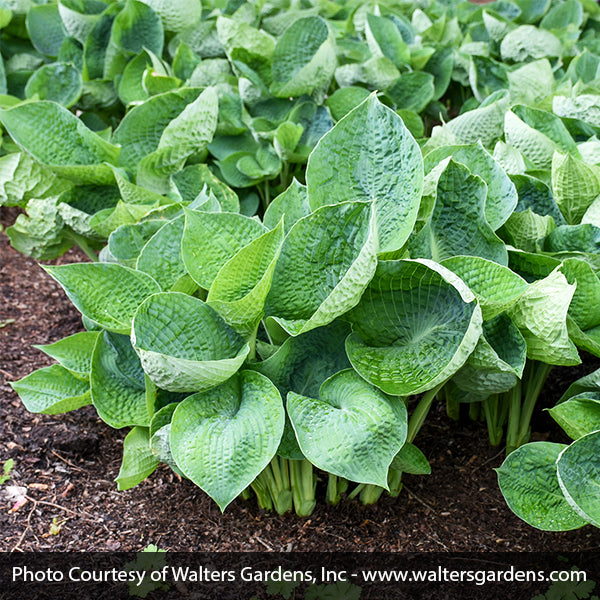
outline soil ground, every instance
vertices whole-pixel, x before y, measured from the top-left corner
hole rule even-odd
[[[338,551],[586,551],[600,548],[600,531],[589,526],[569,533],[544,533],[531,528],[511,513],[499,492],[493,468],[501,465],[503,453],[489,445],[485,425],[467,420],[455,424],[445,415],[445,407],[438,402],[416,440],[431,462],[432,474],[426,477],[405,476],[405,488],[398,499],[384,497],[372,508],[346,501],[333,508],[320,503],[311,518],[263,513],[253,501],[235,501],[223,515],[203,492],[162,465],[149,479],[127,492],[118,492],[114,481],[119,469],[124,431],[113,430],[100,420],[91,406],[58,417],[27,413],[8,383],[52,362],[31,345],[51,343],[81,329],[80,317],[57,284],[33,260],[12,250],[5,234],[0,234],[0,464],[12,457],[15,464],[9,481],[0,487],[0,551],[46,551],[139,550],[152,543],[163,549],[177,551]],[[599,361],[588,356],[581,367],[553,372],[542,395],[542,405],[551,406],[572,381],[600,366]],[[535,439],[562,439],[550,418],[540,410],[534,423]],[[64,263],[85,260],[82,254],[71,250],[57,262]],[[12,512],[18,487],[27,502]],[[0,208],[0,220],[6,225],[15,215]]]

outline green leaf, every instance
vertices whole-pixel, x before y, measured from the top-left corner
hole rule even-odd
[[[163,291],[169,291],[187,274],[181,256],[181,245],[184,228],[184,217],[181,216],[167,223],[150,238],[141,250],[137,259],[136,269],[144,272],[153,277]]]
[[[65,38],[65,33],[63,28],[58,6],[57,4],[43,4],[41,5],[32,5],[28,11],[26,17],[26,25],[32,45],[42,54],[53,57],[58,56],[62,43]]]
[[[112,183],[113,178],[111,169],[102,162],[115,164],[119,156],[119,149],[106,141],[87,128],[81,120],[60,105],[47,101],[40,101],[21,104],[9,109],[0,110],[0,120],[16,143],[41,163],[50,167],[60,176],[82,183],[94,183],[101,184]],[[49,128],[55,133],[48,135]]]
[[[60,0],[58,3],[58,9],[64,26],[69,36],[73,37],[82,44],[85,44],[87,37],[101,17],[100,14],[108,7],[105,3],[98,0]]]
[[[251,371],[241,371],[219,387],[193,395],[182,402],[174,412],[171,428],[171,447],[176,463],[189,478],[215,500],[222,511],[248,486],[268,464],[275,455],[283,432],[285,416],[282,400],[275,386],[264,375]]]
[[[583,519],[596,527],[600,527],[600,431],[595,431],[577,440],[562,451],[558,458],[557,463],[558,480],[563,493],[572,509]]]
[[[333,119],[337,121],[341,119],[365,100],[370,95],[368,90],[361,87],[349,86],[344,88],[340,88],[328,97],[325,102],[331,113]]]
[[[559,403],[548,411],[552,417],[569,436],[575,440],[595,431],[600,430],[600,399],[590,398],[586,398],[585,393],[563,402]]]
[[[409,243],[410,256],[429,258],[438,261],[460,254],[478,256],[504,265],[508,263],[508,257],[504,243],[494,234],[484,215],[487,186],[481,178],[471,174],[467,167],[451,159],[439,177],[436,193],[435,205],[430,220],[417,235]]]
[[[202,14],[202,5],[200,0],[141,0],[149,6],[161,17],[165,30],[175,32],[180,32],[199,21]]]
[[[390,466],[395,470],[417,475],[427,475],[431,473],[431,467],[426,457],[416,446],[409,442],[406,442],[394,458]]]
[[[530,209],[520,212],[516,212],[512,214],[504,225],[501,233],[504,240],[513,247],[529,252],[535,253],[538,248],[542,245],[544,240],[556,227],[554,219],[550,216],[541,216],[537,214]]]
[[[285,238],[275,269],[272,286],[267,298],[265,310],[267,315],[275,317],[288,332],[297,335],[331,322],[357,304],[376,268],[376,246],[372,205],[362,202],[347,202],[321,208],[296,223]]]
[[[125,438],[123,444],[123,454],[122,463],[116,480],[119,491],[127,490],[135,486],[152,474],[157,467],[159,463],[158,459],[154,456],[150,447],[149,430],[145,427],[134,427]]]
[[[149,425],[151,416],[149,410],[146,395],[144,374],[142,367],[128,336],[107,332],[103,332],[98,338],[93,352],[90,377],[92,400],[100,418],[114,428],[139,425],[145,427]]]
[[[580,223],[587,210],[600,194],[600,168],[593,166],[587,165],[569,154],[562,155],[556,151],[552,160],[552,188],[555,200],[565,218],[566,222],[571,225]]]
[[[184,88],[175,92],[170,92],[153,97],[130,110],[122,120],[114,133],[113,142],[121,146],[121,153],[119,159],[119,164],[133,171],[136,170],[138,164],[143,158],[157,149],[164,131],[169,124],[180,115],[185,108],[199,96],[199,90],[191,88]]]
[[[399,30],[392,20],[369,13],[367,13],[365,35],[372,55],[376,57],[387,57],[396,67],[400,68],[404,67],[410,63],[410,51]]]
[[[481,334],[481,311],[472,293],[454,274],[434,262],[423,260],[417,261],[402,260],[380,262],[376,274],[363,296],[359,305],[346,315],[355,332],[346,340],[346,349],[351,363],[361,376],[387,393],[395,395],[415,394],[431,389],[450,378],[465,362],[474,349]]]
[[[365,381],[351,369],[336,374],[324,382],[320,389],[319,400],[289,392],[287,398],[287,409],[302,452],[316,466],[326,471],[353,481],[381,486],[387,489],[387,476],[390,464],[406,440],[407,428],[407,415],[405,403],[400,399],[391,399]]]
[[[517,516],[536,528],[548,531],[569,531],[583,526],[587,523],[571,509],[560,488],[557,473],[556,461],[565,445],[546,442],[537,442],[523,445],[508,456],[501,467],[497,470],[499,486],[508,505]]]
[[[131,54],[138,54],[146,49],[158,56],[162,54],[164,39],[162,23],[158,15],[147,4],[134,0],[127,0],[124,7],[116,17],[114,21],[111,33],[111,39],[109,47],[114,44],[119,50]]]
[[[133,317],[139,305],[150,295],[161,290],[154,279],[144,273],[116,264],[92,263],[81,263],[58,266],[49,266],[44,268],[63,288],[77,309],[85,316],[106,329],[119,333],[129,333]]]
[[[245,64],[257,73],[262,80],[269,84],[271,77],[271,62],[275,47],[275,41],[270,35],[243,22],[221,16],[217,18],[216,26],[218,38],[225,50],[230,61],[239,61]]]
[[[165,226],[164,222],[157,220],[150,220],[137,223],[121,225],[111,233],[108,242],[108,249],[112,257],[120,264],[134,268],[140,253],[151,237],[161,228]]]
[[[465,256],[456,256],[444,260],[441,264],[460,277],[475,295],[480,304],[484,320],[490,320],[515,304],[527,288],[527,282],[507,267],[479,257]]]
[[[572,258],[567,258],[561,266],[560,270],[565,276],[570,284],[576,283],[576,289],[573,298],[569,307],[569,314],[580,328],[585,331],[600,325],[600,280],[590,265],[583,260]]]
[[[315,16],[309,16],[295,21],[283,34],[278,40],[274,50],[272,62],[272,87],[274,95],[281,98],[296,97],[318,91],[326,91],[335,71],[337,63],[333,37],[330,33],[327,24],[322,18]]]
[[[200,152],[205,149],[212,139],[216,130],[218,114],[218,98],[214,88],[206,88],[194,101],[189,104],[166,126],[161,135],[156,152],[168,156],[168,160],[174,163],[196,152]]]
[[[25,90],[25,94],[26,98],[32,98],[35,96],[37,99],[54,101],[68,108],[75,104],[81,95],[83,90],[83,86],[80,72],[73,65],[59,62],[48,65],[46,65],[37,70],[28,81]]]
[[[224,212],[231,212],[235,213],[239,212],[239,200],[237,194],[211,172],[206,164],[189,165],[172,176],[174,182],[184,201],[191,202],[195,199],[205,186],[214,194]]]
[[[551,33],[530,25],[523,25],[508,33],[504,38],[500,46],[501,54],[503,61],[513,61],[517,63],[522,63],[532,59],[550,58],[562,56],[563,50],[561,42]]]
[[[185,210],[185,226],[182,242],[182,259],[187,271],[198,285],[208,290],[222,267],[230,259],[245,246],[265,233],[267,229],[258,221],[242,215],[230,213],[209,213],[190,210]]]
[[[60,179],[48,168],[40,164],[24,152],[14,152],[0,158],[0,205],[15,206],[23,206],[26,201],[33,198],[40,199],[59,194],[69,188],[70,183]]]
[[[313,210],[321,206],[348,201],[372,201],[375,206],[379,245],[379,253],[397,250],[405,243],[415,224],[421,195],[423,176],[422,158],[418,146],[398,115],[380,103],[375,96],[371,96],[340,121],[319,142],[309,157],[306,176],[310,204]]]
[[[454,376],[452,381],[461,390],[476,396],[487,397],[491,395],[506,392],[514,387],[522,376],[526,358],[526,343],[518,329],[504,313],[493,320],[484,323],[484,332],[472,354],[468,358],[465,364]]]
[[[274,229],[264,234],[243,248],[226,263],[219,271],[209,290],[206,302],[215,309],[232,328],[244,337],[251,335],[256,329],[264,313],[265,300],[270,289],[274,271],[284,237],[282,222]]]
[[[86,375],[90,373],[90,364],[93,350],[98,336],[98,332],[78,332],[51,344],[33,346],[52,358],[56,360],[64,367],[75,374]]]
[[[270,229],[275,228],[284,216],[284,229],[287,234],[293,225],[302,218],[310,214],[311,210],[308,200],[307,187],[301,184],[294,178],[292,182],[287,189],[274,199],[269,205],[264,215],[263,220],[264,225]]]
[[[479,143],[465,146],[446,146],[430,152],[424,159],[425,172],[429,173],[444,159],[450,156],[455,162],[464,164],[470,170],[471,174],[479,177],[487,184],[487,194],[485,200],[485,217],[491,228],[495,231],[506,221],[516,208],[518,201],[518,195],[514,184],[494,158]]]
[[[443,129],[447,129],[454,137],[455,141],[449,143],[472,144],[480,141],[486,148],[492,145],[502,136],[503,130],[504,117],[508,106],[508,94],[502,95],[502,91],[490,95],[480,107],[463,113],[451,120]]]
[[[423,111],[433,98],[434,94],[434,77],[429,73],[421,71],[413,71],[402,74],[398,80],[388,89],[386,93],[398,109],[412,110],[417,113]]]
[[[237,333],[209,306],[200,300],[182,293],[170,292],[153,294],[139,308],[133,321],[132,342],[139,355],[145,372],[157,386],[166,390],[178,392],[200,391],[218,385],[233,375],[241,366],[249,352],[249,347]]]
[[[534,282],[527,288],[518,301],[509,311],[509,315],[520,330],[526,340],[528,358],[541,361],[548,364],[565,365],[580,364],[580,358],[574,345],[568,336],[566,320],[568,311],[576,286],[570,285],[564,275],[557,269],[545,278]]]
[[[60,414],[91,404],[89,382],[76,376],[61,365],[53,365],[38,370],[16,382],[10,384],[17,393],[25,406],[30,412],[46,414]]]

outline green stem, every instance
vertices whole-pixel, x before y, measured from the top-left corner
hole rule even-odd
[[[458,421],[460,417],[460,403],[452,397],[446,388],[444,388],[444,393],[446,400],[446,409],[448,417],[453,420]]]
[[[441,388],[443,384],[441,384],[426,392],[421,399],[410,418],[408,424],[407,441],[412,443],[420,430],[429,412],[434,399],[436,395]]]
[[[312,513],[316,505],[315,495],[316,485],[316,478],[314,475],[312,464],[306,460],[292,460],[289,465],[291,488],[294,507],[297,515],[301,517],[307,517]]]
[[[332,506],[337,504],[341,501],[341,496],[338,484],[338,477],[330,473],[328,475],[328,480],[326,496],[327,503]]]
[[[506,448],[506,454],[509,454],[518,447],[518,436],[521,414],[521,401],[522,385],[520,379],[513,388],[507,392],[508,404],[508,418]]]
[[[348,496],[348,500],[351,500],[358,496],[366,486],[366,484],[358,484]]]
[[[500,421],[499,404],[499,399],[497,394],[494,394],[483,401],[482,405],[486,420],[490,442],[492,446],[498,446],[501,441],[503,432],[502,425]]]
[[[250,488],[246,488],[241,492],[240,497],[240,498],[246,501],[250,499],[251,497],[251,490]]]
[[[268,489],[268,484],[264,475],[264,471],[252,482],[251,486],[255,493],[257,497],[258,503],[261,508],[269,511],[273,509],[273,505],[271,496]]]
[[[382,487],[370,484],[368,484],[360,491],[360,499],[363,505],[367,505],[374,504],[378,501],[382,494],[384,490]]]
[[[145,398],[147,410],[150,415],[154,415],[155,411],[155,407],[157,394],[157,387],[148,376],[147,374],[144,374],[145,388]]]
[[[390,469],[388,476],[388,483],[390,491],[390,496],[394,497],[398,496],[403,486],[402,481],[402,473],[404,472],[394,469]]]
[[[263,472],[265,479],[266,486],[270,494],[275,509],[278,514],[284,514],[292,509],[292,497],[289,479],[285,477],[287,469],[282,470],[279,461],[279,457],[276,456],[266,468]]]
[[[473,402],[469,404],[469,416],[471,420],[475,421],[479,420],[481,412],[481,406],[479,402]]]
[[[517,441],[517,447],[521,446],[529,440],[530,432],[530,424],[535,405],[538,399],[544,384],[550,373],[552,366],[538,361],[531,361],[528,377],[525,390],[525,396],[521,410],[520,420]]]
[[[248,360],[252,361],[256,360],[256,346],[257,334],[260,323],[260,321],[254,329],[248,340],[248,344],[250,348],[248,355]]]

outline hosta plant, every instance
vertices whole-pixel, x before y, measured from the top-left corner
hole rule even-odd
[[[437,397],[457,420],[467,407],[471,418],[485,420],[492,444],[506,443],[511,476],[527,473],[531,416],[551,369],[580,363],[578,348],[600,356],[600,141],[600,49],[597,43],[600,9],[593,2],[495,2],[483,8],[465,2],[373,7],[368,3],[306,3],[292,7],[270,3],[185,4],[191,14],[130,0],[124,3],[47,4],[24,19],[36,53],[53,56],[34,34],[43,12],[50,14],[61,44],[78,56],[84,92],[75,100],[39,83],[54,67],[44,61],[24,97],[15,83],[26,77],[13,75],[0,115],[6,134],[0,165],[5,201],[28,210],[8,233],[16,247],[45,259],[78,242],[96,262],[47,268],[83,316],[85,331],[41,349],[59,362],[13,384],[29,410],[54,414],[92,403],[103,420],[115,428],[130,427],[118,480],[121,490],[134,486],[164,463],[205,490],[224,509],[235,497],[255,494],[261,506],[306,515],[315,508],[317,479],[332,505],[344,494],[374,503],[383,491],[398,495],[403,473],[428,474],[430,466],[414,441]],[[594,448],[587,442],[563,454],[575,463]],[[546,466],[559,456],[553,445],[544,447]],[[59,124],[49,144],[43,123]],[[584,507],[575,517],[595,522]]]

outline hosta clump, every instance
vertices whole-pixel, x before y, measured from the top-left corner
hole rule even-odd
[[[436,390],[464,364],[482,332],[481,309],[474,295],[451,271],[430,260],[393,259],[391,252],[400,256],[417,219],[424,166],[418,146],[398,116],[371,96],[326,136],[310,158],[306,187],[294,182],[266,213],[265,222],[221,209],[214,196],[115,230],[102,256],[107,262],[47,267],[82,314],[89,330],[43,349],[61,364],[35,372],[14,385],[29,409],[52,414],[93,402],[101,418],[114,427],[134,427],[125,440],[123,465],[118,480],[122,490],[141,481],[163,461],[208,492],[222,508],[250,487],[254,489],[262,506],[308,514],[314,509],[316,477],[312,465],[329,473],[328,500],[336,503],[351,480],[367,502],[385,489],[398,493],[401,472],[428,473],[428,463],[412,443]],[[330,181],[329,204],[321,193],[311,194],[313,178],[325,187],[323,177],[335,164],[336,174]],[[430,390],[415,419],[408,420],[407,397]],[[319,148],[351,147],[343,163]],[[50,396],[45,389],[50,370],[59,371]],[[377,317],[383,310],[388,314],[384,323]],[[440,334],[446,340],[436,353]]]

